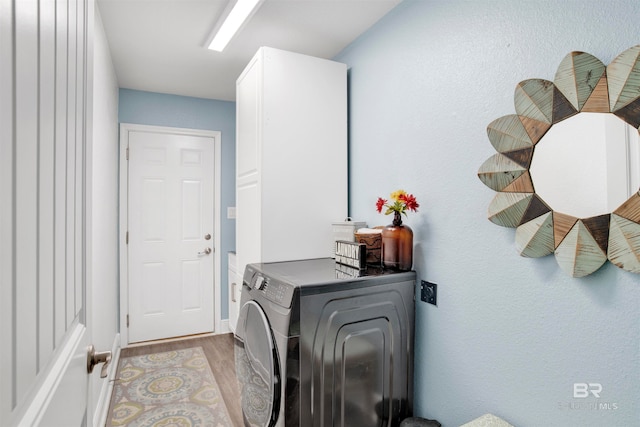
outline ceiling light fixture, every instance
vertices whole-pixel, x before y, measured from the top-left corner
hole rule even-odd
[[[221,25],[218,25],[210,37],[211,41],[208,45],[208,49],[220,52],[222,52],[230,41],[248,19],[257,9],[259,4],[265,0],[237,0]]]

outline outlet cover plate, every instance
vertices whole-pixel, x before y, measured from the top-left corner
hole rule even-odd
[[[437,306],[437,284],[428,282],[423,280],[421,282],[421,300],[423,301]]]

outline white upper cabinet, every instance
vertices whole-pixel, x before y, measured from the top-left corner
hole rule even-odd
[[[271,48],[263,47],[258,51],[237,80],[237,127],[236,168],[237,188],[236,247],[239,276],[247,263],[302,259],[331,256],[331,222],[344,220],[347,215],[347,87],[346,64]]]

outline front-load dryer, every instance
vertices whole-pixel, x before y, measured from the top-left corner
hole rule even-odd
[[[398,426],[401,420],[412,415],[413,355],[415,272],[394,272],[370,267],[362,277],[350,277],[330,258],[297,261],[249,264],[244,272],[241,304],[235,337],[235,359],[245,425],[259,427],[315,427],[338,426],[343,427]]]

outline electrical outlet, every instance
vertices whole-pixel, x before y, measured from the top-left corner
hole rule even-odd
[[[421,283],[421,300],[423,301],[437,306],[437,284],[432,283],[422,280]]]

